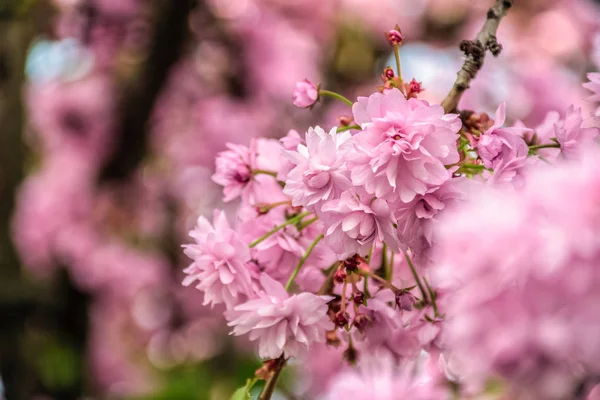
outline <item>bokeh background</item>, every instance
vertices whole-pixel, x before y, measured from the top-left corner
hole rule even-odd
[[[425,100],[440,101],[448,91],[462,62],[458,42],[475,36],[492,0],[0,0],[0,347],[0,391],[6,399],[227,399],[261,365],[249,343],[229,337],[220,310],[202,307],[202,295],[193,288],[182,288],[182,270],[188,263],[180,248],[197,217],[223,206],[220,188],[211,181],[214,157],[229,142],[248,144],[252,136],[281,137],[293,128],[301,132],[312,124],[334,125],[349,109],[327,100],[310,111],[292,107],[291,95],[295,82],[305,78],[352,98],[375,91],[383,67],[393,64],[383,32],[398,23],[407,39],[401,50],[404,78],[423,82]],[[465,97],[461,107],[493,113],[500,101],[507,101],[509,118],[535,127],[552,118],[551,110],[563,110],[586,95],[580,85],[586,73],[600,69],[600,0],[518,0],[498,32],[505,51],[496,60],[489,56],[481,73]],[[281,387],[295,399],[310,398],[310,382],[302,379],[302,367],[286,370]]]

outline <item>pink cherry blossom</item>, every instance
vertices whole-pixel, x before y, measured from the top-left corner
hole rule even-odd
[[[456,147],[457,133],[461,127],[461,122],[455,114],[445,114],[441,106],[428,103],[414,98],[407,100],[399,90],[393,89],[382,94],[376,93],[367,98],[361,96],[353,107],[355,121],[365,130],[354,137],[356,153],[347,159],[353,184],[363,186],[368,193],[395,200],[399,197],[402,202],[411,202],[417,194],[425,194],[429,188],[439,185],[451,177],[449,171],[445,168],[445,164],[452,164],[460,160]]]
[[[302,81],[297,82],[294,90],[292,95],[293,103],[296,106],[300,108],[306,108],[310,107],[315,104],[319,96],[319,93],[317,88],[313,83],[306,79]]]
[[[344,145],[351,136],[348,132],[338,134],[335,127],[328,133],[318,126],[308,130],[306,134],[306,145],[298,145],[297,151],[290,151],[286,152],[287,157],[295,164],[295,168],[290,171],[287,178],[284,193],[291,197],[293,206],[304,206],[312,211],[325,201],[338,198],[340,194],[351,186],[349,172],[345,167],[345,160],[343,156]]]
[[[447,398],[448,394],[441,388],[436,386],[432,379],[423,373],[415,375],[407,366],[399,367],[391,355],[383,350],[365,355],[357,369],[348,369],[340,373],[332,379],[330,386],[324,397],[325,400],[367,399],[390,400],[403,399],[426,400],[437,400]]]
[[[250,274],[245,265],[250,258],[248,247],[230,226],[225,215],[222,211],[215,210],[212,226],[205,217],[200,217],[195,228],[190,231],[190,236],[195,240],[194,244],[184,245],[184,253],[194,261],[185,271],[186,275],[182,285],[187,286],[198,280],[196,288],[204,292],[204,305],[213,305],[223,303],[229,308],[235,306],[244,295],[250,295],[252,291]]]
[[[382,199],[375,199],[369,194],[351,191],[343,192],[339,199],[329,201],[323,205],[319,216],[323,221],[326,227],[325,239],[341,260],[356,254],[365,256],[376,241],[387,243],[393,249],[398,249],[399,245],[394,226],[395,220],[392,211],[388,202]]]
[[[228,202],[242,195],[250,187],[252,178],[251,159],[250,149],[246,146],[228,143],[227,146],[229,150],[219,153],[216,159],[216,173],[212,176],[213,181],[224,187],[224,201]]]
[[[600,133],[600,129],[592,127],[586,128],[582,127],[584,121],[581,113],[581,109],[571,106],[567,111],[564,120],[558,122],[555,126],[555,130],[556,138],[561,147],[560,152],[566,157],[573,157],[577,156],[579,152],[597,138]]]
[[[529,132],[530,129],[523,127],[502,127],[506,118],[506,107],[505,103],[501,103],[497,109],[494,124],[480,136],[477,142],[477,153],[482,160],[485,167],[494,169],[493,182],[509,182],[515,178],[526,163],[529,150],[527,144],[521,136]]]
[[[589,73],[587,76],[590,82],[583,83],[583,87],[595,93],[587,99],[594,102],[600,102],[600,73]]]
[[[423,195],[418,195],[412,202],[405,204],[400,204],[395,213],[398,226],[398,236],[401,243],[405,248],[410,247],[416,254],[421,255],[431,247],[433,243],[433,230],[439,216],[438,214],[448,207],[453,205],[465,196],[460,187],[464,180],[461,178],[454,178],[447,181],[439,187],[430,189]]]
[[[434,279],[438,286],[448,291],[445,313],[444,343],[450,356],[455,360],[458,374],[466,384],[481,384],[493,377],[500,377],[507,382],[513,398],[533,398],[556,399],[572,398],[579,382],[587,375],[595,375],[600,369],[600,318],[591,305],[599,301],[600,217],[597,205],[600,198],[600,169],[598,149],[594,148],[577,161],[567,161],[555,166],[539,163],[527,173],[524,186],[517,191],[508,191],[484,185],[453,213],[447,215],[439,226]]]
[[[249,333],[249,339],[253,341],[259,340],[259,357],[266,359],[274,359],[282,355],[286,357],[297,357],[306,353],[313,343],[324,343],[326,331],[333,329],[333,325],[327,315],[328,308],[327,302],[333,298],[329,296],[319,296],[306,292],[290,296],[279,282],[272,279],[266,274],[261,274],[260,282],[264,291],[257,292],[257,297],[235,307],[225,313],[229,326],[233,327],[232,334],[237,336]]]

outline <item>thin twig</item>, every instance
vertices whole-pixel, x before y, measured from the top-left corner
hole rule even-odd
[[[284,356],[282,355],[276,360],[277,362],[274,367],[273,372],[271,376],[267,381],[259,398],[259,400],[270,400],[275,390],[279,376],[282,370],[286,363]]]
[[[456,112],[459,101],[471,82],[483,65],[486,51],[489,50],[494,56],[498,56],[502,50],[502,46],[497,42],[496,35],[501,20],[507,13],[513,4],[513,0],[496,0],[496,4],[488,10],[486,21],[475,39],[461,41],[460,48],[466,55],[466,59],[461,69],[457,74],[457,78],[451,90],[442,103],[445,112]]]

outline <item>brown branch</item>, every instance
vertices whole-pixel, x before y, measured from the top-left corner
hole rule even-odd
[[[474,40],[465,40],[461,42],[460,49],[466,54],[466,59],[461,69],[457,74],[457,78],[451,90],[442,103],[445,112],[456,112],[458,104],[463,94],[469,87],[470,81],[474,79],[476,75],[483,65],[486,50],[489,50],[495,57],[499,55],[502,50],[502,45],[497,42],[496,35],[501,19],[507,14],[513,3],[513,0],[497,0],[495,5],[488,10],[486,21],[477,36]]]
[[[286,363],[284,356],[283,355],[275,360],[275,364],[272,368],[272,374],[266,383],[261,394],[260,395],[259,400],[270,400],[275,390],[277,383],[279,377],[282,370]]]
[[[154,2],[156,7],[157,21],[152,40],[153,46],[138,78],[126,89],[120,106],[121,118],[117,127],[118,142],[114,153],[103,169],[100,180],[124,180],[128,178],[139,164],[145,155],[148,138],[148,122],[159,94],[167,79],[171,66],[177,62],[183,52],[186,38],[188,33],[187,26],[188,16],[194,5],[193,0],[165,0]]]

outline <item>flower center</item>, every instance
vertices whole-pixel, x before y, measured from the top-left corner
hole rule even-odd
[[[330,180],[330,174],[326,171],[309,171],[304,174],[303,179],[306,186],[311,189],[320,189],[324,188],[328,184]]]

